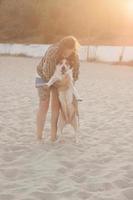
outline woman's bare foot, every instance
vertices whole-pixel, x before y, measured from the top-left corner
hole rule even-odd
[[[57,140],[57,137],[53,137],[55,136],[51,137],[51,141],[54,142]]]
[[[42,141],[42,138],[37,138],[37,141]]]
[[[37,138],[37,144],[44,144],[44,138]]]

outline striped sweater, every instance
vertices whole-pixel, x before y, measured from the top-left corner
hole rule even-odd
[[[47,50],[45,54],[42,58],[40,62],[37,66],[37,73],[41,78],[45,80],[49,80],[54,73],[56,65],[57,64],[59,60],[57,59],[59,59],[58,50],[59,49],[58,42],[57,44],[51,45]],[[79,58],[78,54],[74,54],[76,53],[73,54],[67,58],[70,64],[70,65],[73,70],[73,78],[75,82],[78,78],[79,72],[79,64],[80,66]]]

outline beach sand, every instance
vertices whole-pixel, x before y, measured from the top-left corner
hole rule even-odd
[[[69,126],[64,129],[64,143],[51,143],[49,138],[50,136],[50,110],[48,114],[45,131],[46,139],[44,144],[37,144],[36,139],[35,128],[36,114],[38,106],[38,97],[34,82],[36,71],[36,66],[40,59],[38,58],[32,58],[1,56],[0,59],[0,149],[0,200],[133,200],[133,68],[125,66],[115,66],[107,64],[103,64],[82,62],[80,69],[80,78],[77,84],[76,84],[83,101],[79,103],[80,121],[80,143],[75,145],[73,129]]]

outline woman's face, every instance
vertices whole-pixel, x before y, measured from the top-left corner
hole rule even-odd
[[[67,58],[68,57],[74,52],[74,49],[66,49],[63,54],[63,56]]]

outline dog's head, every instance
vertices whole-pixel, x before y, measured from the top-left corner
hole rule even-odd
[[[63,59],[61,60],[60,60],[56,67],[56,70],[60,72],[62,75],[66,73],[70,68],[70,67],[69,63],[67,59]]]

